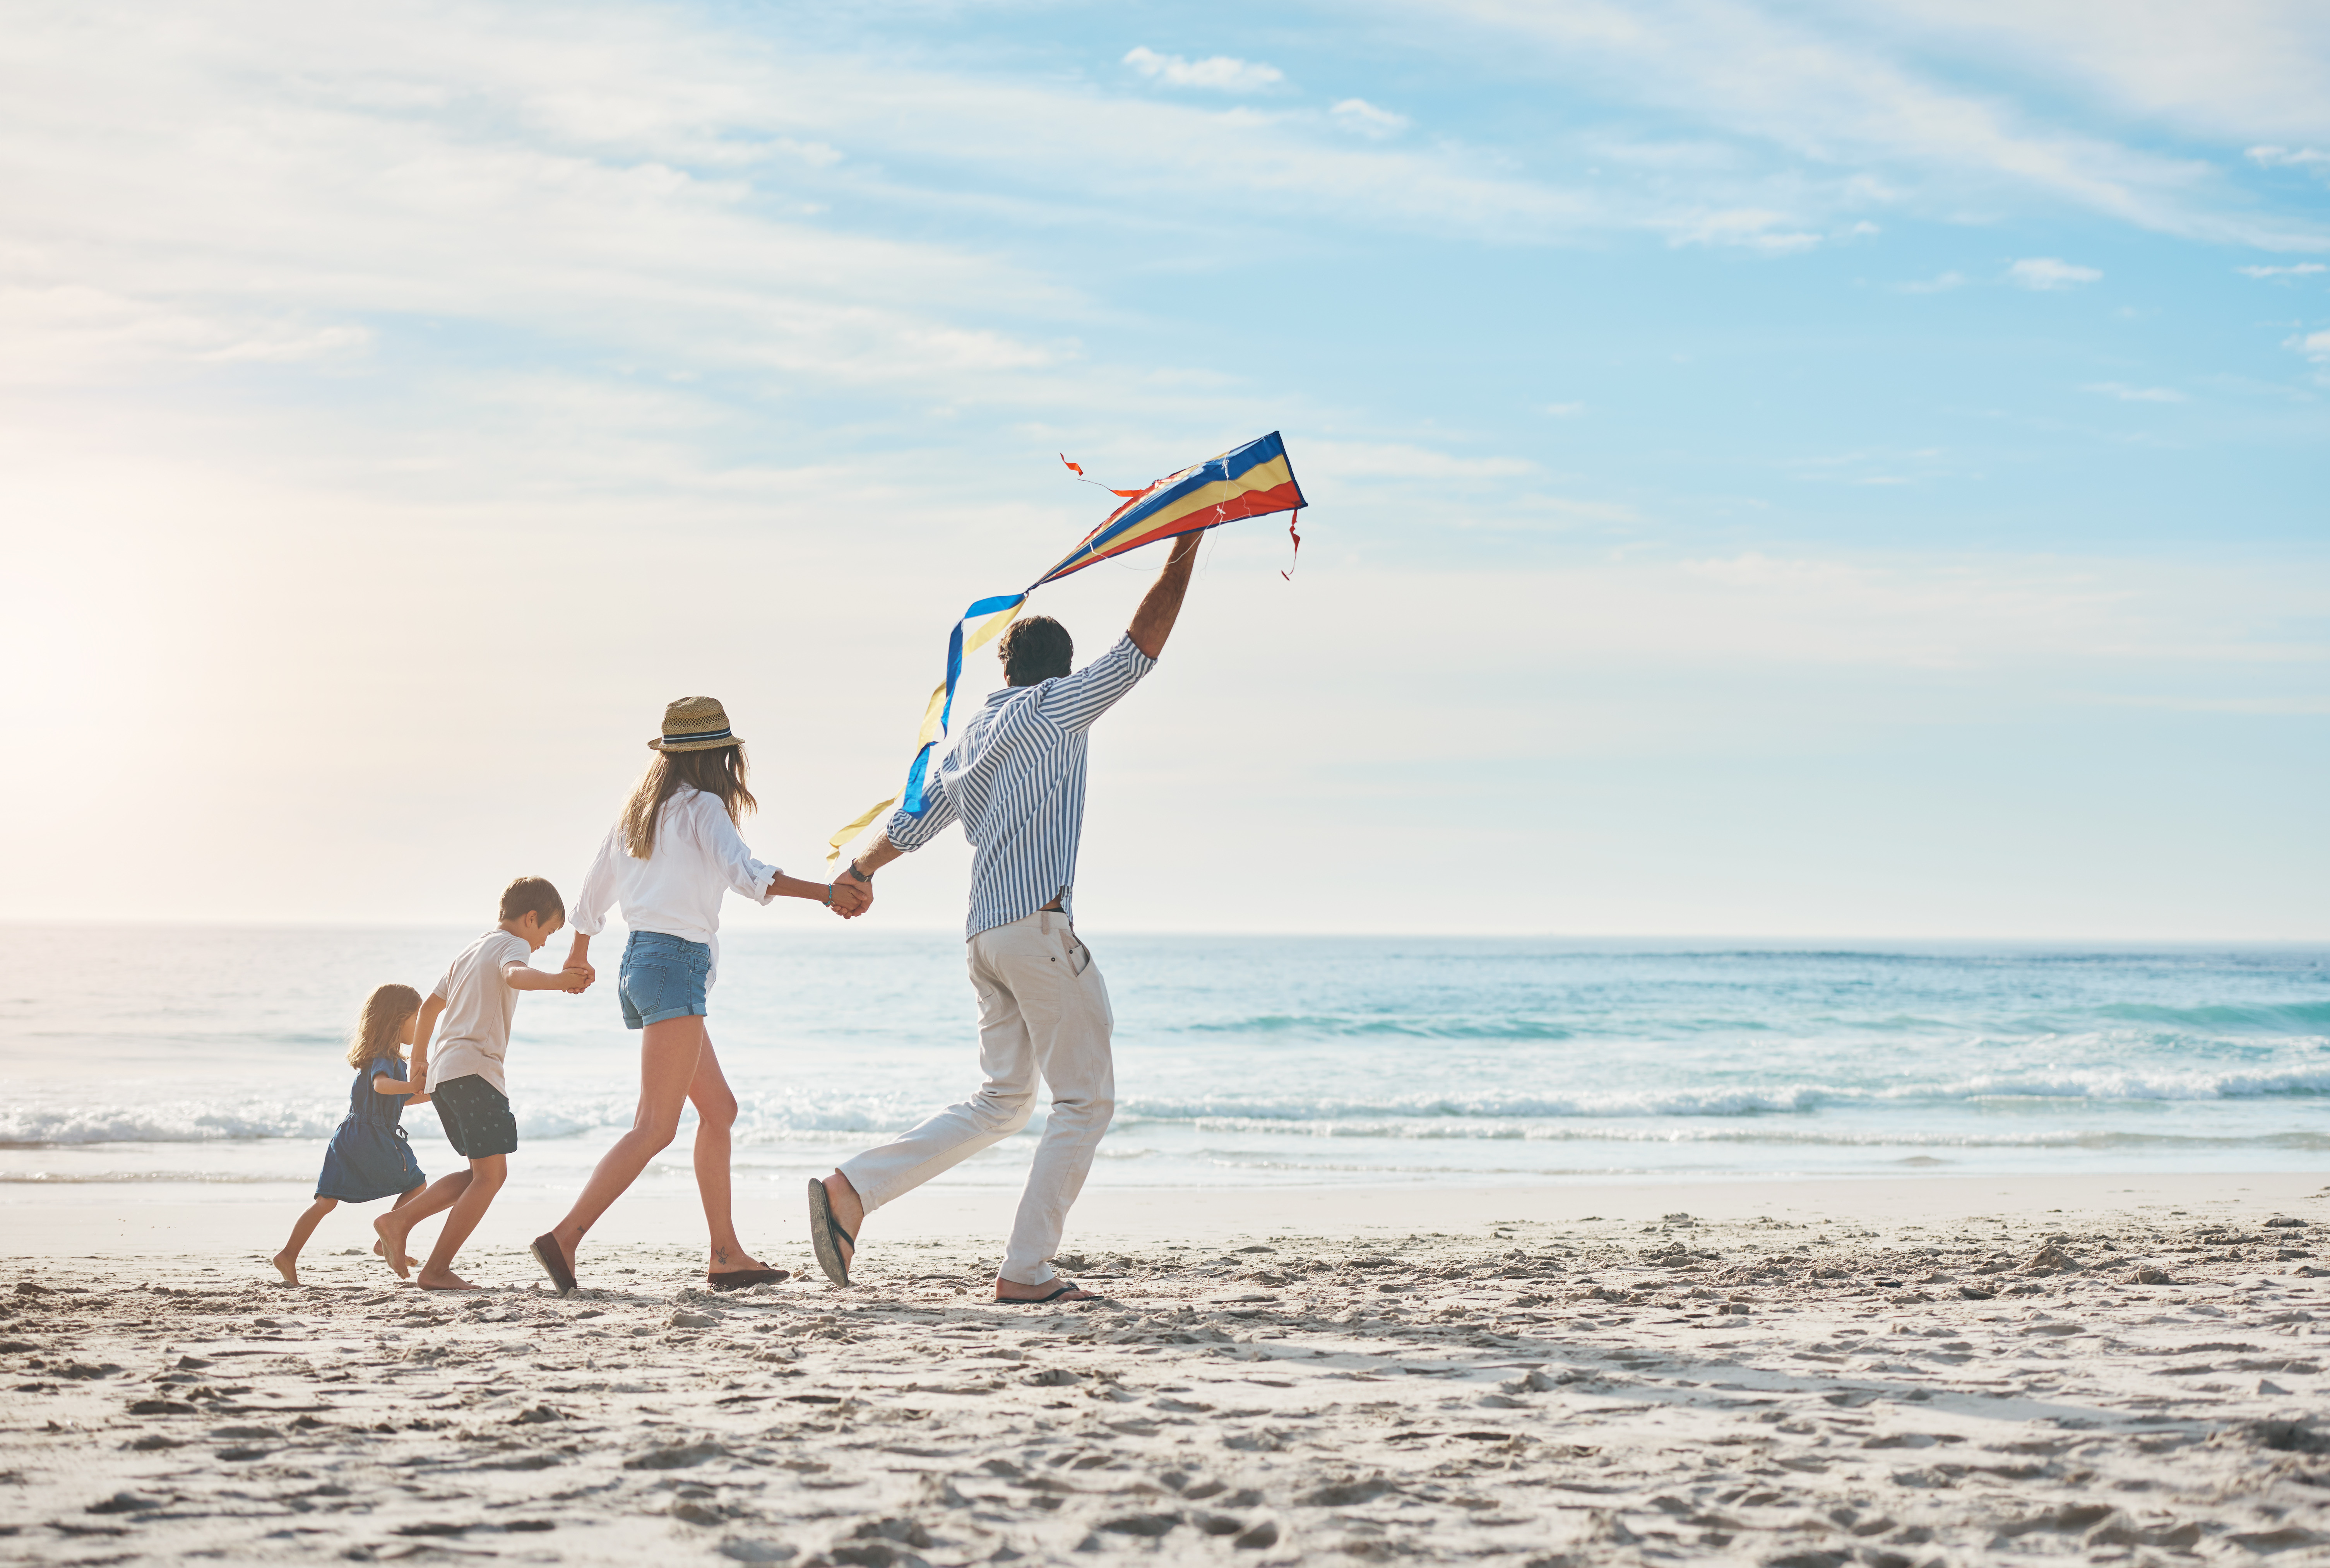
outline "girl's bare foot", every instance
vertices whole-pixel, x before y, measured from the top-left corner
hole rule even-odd
[[[270,1261],[280,1275],[282,1283],[293,1286],[300,1284],[297,1275],[297,1255],[287,1252],[277,1254]]]
[[[462,1290],[478,1289],[482,1288],[463,1280],[448,1269],[423,1267],[415,1282],[423,1289]]]
[[[373,1224],[379,1238],[374,1250],[401,1279],[410,1279],[412,1260],[405,1253],[404,1243],[409,1233],[409,1226],[395,1223],[395,1210],[388,1214],[374,1219]]]

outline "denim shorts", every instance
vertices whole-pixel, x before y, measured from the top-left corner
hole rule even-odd
[[[661,932],[635,930],[629,935],[620,968],[619,992],[626,1027],[634,1029],[676,1018],[706,1015],[706,990],[712,959],[710,946]]]

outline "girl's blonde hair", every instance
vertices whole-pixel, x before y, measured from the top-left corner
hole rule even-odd
[[[734,823],[758,806],[746,784],[747,766],[741,744],[692,751],[658,751],[632,791],[620,817],[624,845],[631,856],[644,860],[652,856],[656,833],[663,806],[684,786],[691,786],[720,799]]]
[[[418,1013],[422,1004],[419,993],[410,986],[393,983],[377,987],[365,1000],[345,1056],[349,1066],[361,1069],[373,1061],[383,1059],[404,1060],[399,1035],[406,1020]]]

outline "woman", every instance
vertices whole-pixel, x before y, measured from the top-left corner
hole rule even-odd
[[[853,886],[796,880],[754,859],[736,829],[739,817],[757,805],[746,784],[746,761],[720,702],[688,696],[668,705],[660,736],[647,744],[657,753],[603,842],[571,911],[573,936],[565,968],[592,973],[587,950],[610,906],[619,902],[630,934],[620,969],[619,989],[626,1026],[642,1031],[641,1092],[633,1127],[604,1156],[567,1217],[532,1244],[533,1253],[562,1296],[576,1288],[573,1264],[582,1236],[676,1135],[684,1100],[695,1103],[701,1119],[694,1148],[695,1171],[710,1232],[707,1283],[715,1289],[733,1289],[786,1278],[748,1254],[736,1238],[731,1213],[730,1130],[738,1110],[706,1030],[707,993],[716,974],[718,914],[723,893],[732,890],[763,904],[778,895],[818,900],[846,917],[864,908],[866,895]]]

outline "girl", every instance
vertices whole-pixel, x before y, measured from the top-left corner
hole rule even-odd
[[[406,1096],[418,1094],[421,1086],[408,1081],[400,1045],[411,1045],[421,999],[411,986],[389,984],[378,987],[365,1001],[346,1053],[346,1063],[356,1070],[348,1111],[327,1147],[313,1204],[298,1218],[286,1247],[271,1260],[286,1285],[298,1285],[297,1266],[299,1252],[323,1217],[343,1202],[367,1203],[395,1194],[400,1206],[418,1196],[426,1183],[400,1124]]]
[[[567,1217],[531,1244],[533,1253],[561,1295],[576,1289],[573,1263],[582,1236],[676,1135],[684,1103],[693,1101],[699,1114],[693,1164],[710,1233],[707,1284],[729,1290],[784,1279],[785,1271],[765,1268],[740,1245],[730,1212],[730,1130],[738,1110],[706,1030],[707,995],[716,975],[718,918],[723,893],[733,891],[764,905],[777,895],[814,899],[847,916],[865,907],[864,896],[852,888],[793,879],[754,859],[737,831],[737,819],[757,805],[746,784],[746,759],[717,700],[689,696],[667,705],[660,737],[647,743],[656,754],[600,848],[570,912],[573,933],[565,968],[592,976],[587,945],[618,902],[630,933],[620,964],[619,993],[626,1026],[642,1032],[641,1091],[633,1127],[604,1156]]]

